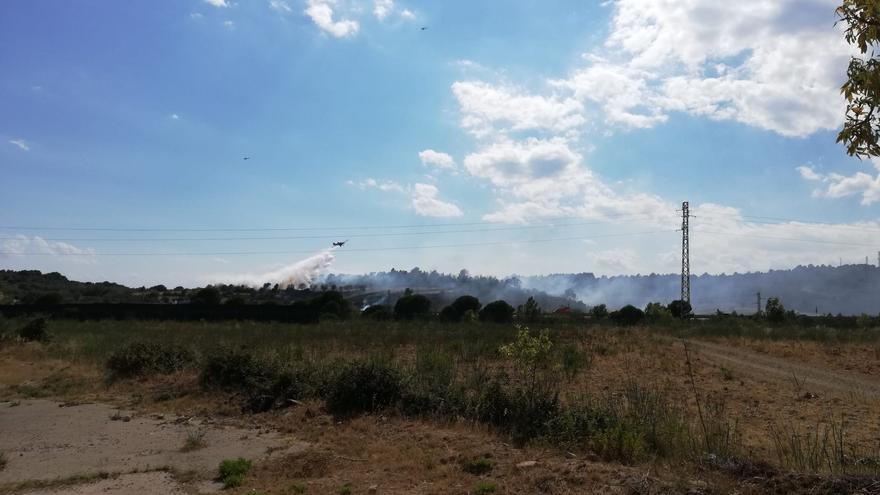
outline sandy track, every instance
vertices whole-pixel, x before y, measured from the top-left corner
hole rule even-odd
[[[819,368],[794,361],[770,356],[735,347],[699,340],[679,340],[682,344],[686,344],[690,350],[706,360],[711,361],[735,371],[760,379],[786,382],[794,386],[798,384],[807,390],[818,389],[842,396],[858,395],[873,398],[880,398],[880,382],[877,378],[855,373],[849,373]]]
[[[257,460],[283,455],[303,449],[306,445],[275,433],[219,425],[203,419],[150,415],[137,415],[102,404],[90,404],[62,407],[60,403],[47,400],[25,400],[18,403],[0,403],[0,449],[8,458],[8,465],[0,473],[0,492],[16,483],[34,480],[57,480],[77,475],[103,472],[113,474],[169,468],[179,472],[195,471],[200,479],[209,479],[216,475],[217,466],[223,459],[242,457]],[[164,493],[174,493],[165,472],[152,472],[136,476],[129,474],[95,484],[104,494],[121,493],[154,493],[132,487],[159,481]],[[204,435],[204,448],[182,453],[181,448],[190,431],[201,431]],[[48,490],[39,493],[93,493],[82,487],[70,487],[60,490]]]

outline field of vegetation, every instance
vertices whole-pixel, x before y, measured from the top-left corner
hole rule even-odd
[[[403,424],[482,431],[515,449],[540,449],[544,454],[647,469],[664,489],[690,491],[687,479],[698,478],[710,486],[737,487],[757,476],[769,483],[783,483],[780,477],[793,476],[813,493],[834,493],[833,486],[877,487],[880,464],[880,393],[868,383],[880,373],[880,331],[875,327],[837,328],[729,317],[683,322],[668,318],[626,326],[607,319],[588,323],[568,318],[535,318],[514,324],[482,321],[474,314],[467,318],[395,320],[368,314],[344,320],[331,318],[314,325],[245,322],[84,321],[19,318],[0,320],[1,352],[6,363],[0,399],[48,397],[70,400],[118,400],[142,409],[200,410],[265,421],[278,428],[292,428],[284,419],[290,411],[310,407],[331,418],[328,428],[366,418],[390,418]],[[502,486],[505,479],[492,476],[492,452],[482,452],[461,474]],[[865,380],[846,381],[827,383],[822,376],[850,372]],[[755,367],[756,357],[772,361],[773,373]],[[257,476],[251,489],[280,486]],[[656,466],[677,466],[664,477]],[[307,483],[307,474],[284,483]],[[722,354],[708,346],[723,346]]]

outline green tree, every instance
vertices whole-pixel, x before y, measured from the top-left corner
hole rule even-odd
[[[486,305],[479,313],[479,318],[481,321],[485,321],[497,323],[512,323],[515,309],[505,301],[501,300],[497,300]]]
[[[396,301],[394,308],[394,314],[396,319],[410,320],[425,316],[429,313],[431,304],[429,299],[423,295],[410,293],[409,295],[405,295]]]
[[[686,301],[678,300],[673,300],[667,307],[673,317],[678,318],[686,318],[692,316],[692,307],[690,303]]]
[[[784,307],[778,298],[774,297],[771,297],[767,299],[765,307],[765,315],[768,321],[775,323],[779,323],[784,321],[786,317],[786,312]]]
[[[616,324],[624,326],[632,326],[637,324],[643,320],[645,315],[643,311],[640,309],[631,305],[627,305],[609,315]]]
[[[835,10],[840,21],[845,27],[844,37],[849,44],[856,46],[862,56],[851,58],[847,71],[847,80],[840,89],[847,103],[844,126],[838,135],[837,142],[844,144],[849,155],[861,158],[876,156],[880,156],[880,146],[877,141],[880,136],[880,115],[877,110],[880,105],[880,58],[875,54],[874,47],[880,43],[880,0],[843,0],[843,4]]]
[[[590,314],[593,318],[598,320],[606,318],[608,315],[607,305],[603,304],[599,304],[592,307],[590,311]]]
[[[650,322],[655,323],[667,321],[671,320],[673,316],[670,310],[658,302],[651,302],[653,303],[648,303],[644,311],[646,319]]]
[[[196,294],[192,296],[191,301],[192,304],[205,305],[218,305],[221,301],[221,293],[216,287],[209,286],[199,290]]]
[[[533,322],[539,320],[543,310],[531,295],[526,302],[526,303],[520,306],[517,311],[521,318],[526,321]]]

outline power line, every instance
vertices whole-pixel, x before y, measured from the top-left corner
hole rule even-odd
[[[140,237],[136,238],[116,237],[84,238],[42,238],[47,241],[60,242],[133,242],[142,241],[161,242],[180,241],[240,241],[263,240],[286,240],[311,239],[388,237],[442,234],[472,233],[545,229],[553,229],[603,224],[607,222],[602,221],[572,223],[502,227],[479,229],[445,230],[424,231],[420,232],[363,233],[358,234],[342,233],[333,235],[329,234],[298,236],[224,237],[168,237],[160,238]],[[12,236],[0,237],[0,240],[22,240],[21,238]],[[616,224],[625,224],[642,223],[637,221],[623,222],[616,222]]]
[[[0,230],[41,231],[92,231],[97,232],[101,231],[112,232],[258,232],[291,231],[367,230],[380,229],[431,228],[490,225],[497,225],[502,222],[480,221],[482,222],[459,222],[424,224],[392,225],[339,226],[301,227],[235,228],[148,228],[134,227],[130,228],[118,227],[70,227],[48,226],[34,226],[22,225],[16,226],[6,225],[0,226]],[[596,220],[597,224],[607,220],[631,217],[656,218],[654,214],[644,213],[639,214],[627,213],[604,215],[602,219]],[[584,216],[567,216],[542,219],[546,222],[568,220],[583,220]]]
[[[564,237],[556,238],[470,243],[418,246],[371,248],[345,248],[344,252],[371,252],[446,248],[525,244],[551,242],[559,242],[581,240],[592,240],[605,238],[647,235],[673,232],[677,230],[656,230],[650,231],[608,234],[580,237]],[[140,252],[86,253],[66,253],[26,252],[21,253],[13,252],[0,252],[0,255],[55,256],[61,255],[66,256],[206,256],[284,254],[313,254],[316,250],[299,250],[295,251],[229,251],[207,252]]]
[[[855,247],[876,247],[876,244],[866,244],[814,239],[809,239],[788,237],[768,236],[764,235],[724,232],[699,229],[697,231],[704,234],[715,235],[768,239],[777,240],[801,242],[806,242],[826,244],[850,246]]]

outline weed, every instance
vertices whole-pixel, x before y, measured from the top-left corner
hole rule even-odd
[[[484,481],[477,484],[474,491],[475,494],[479,495],[495,493],[497,490],[497,485],[493,482]]]
[[[570,381],[583,369],[588,367],[591,363],[591,356],[587,353],[583,352],[574,344],[568,344],[561,348],[560,357],[562,370],[566,378]]]
[[[48,335],[46,320],[43,318],[37,318],[32,320],[22,327],[18,332],[21,339],[30,342],[44,342],[49,340],[49,333]]]
[[[338,491],[337,493],[340,495],[350,495],[352,492],[352,488],[351,484],[347,483],[343,485],[342,485]]]
[[[265,390],[277,379],[279,372],[277,366],[266,360],[259,359],[251,353],[238,351],[229,351],[210,356],[206,362],[201,375],[202,386],[208,389],[217,389],[229,391],[252,390]]]
[[[735,378],[733,373],[732,370],[722,366],[720,370],[721,370],[722,379],[726,381],[730,381],[734,379]]]
[[[159,373],[166,374],[176,372],[191,366],[195,361],[195,356],[193,352],[186,348],[178,345],[161,343],[136,342],[128,345],[114,352],[106,362],[106,366],[115,377],[132,377],[145,375],[151,373]]]
[[[304,483],[303,483],[298,482],[291,485],[288,490],[290,492],[300,494],[306,493],[307,487]]]
[[[207,446],[205,439],[206,431],[199,429],[188,429],[184,443],[180,450],[182,452],[189,452],[202,449]]]
[[[491,460],[485,457],[477,457],[463,460],[461,466],[463,471],[467,473],[479,476],[488,473],[492,470],[493,464]]]
[[[219,466],[219,481],[223,483],[224,488],[231,488],[240,486],[244,483],[245,476],[250,469],[252,465],[251,461],[243,458],[233,459],[229,459],[222,461]]]
[[[327,408],[331,413],[344,416],[353,414],[374,412],[395,404],[402,395],[402,380],[400,372],[395,368],[388,364],[375,361],[357,361],[347,364],[331,383],[326,401]]]

